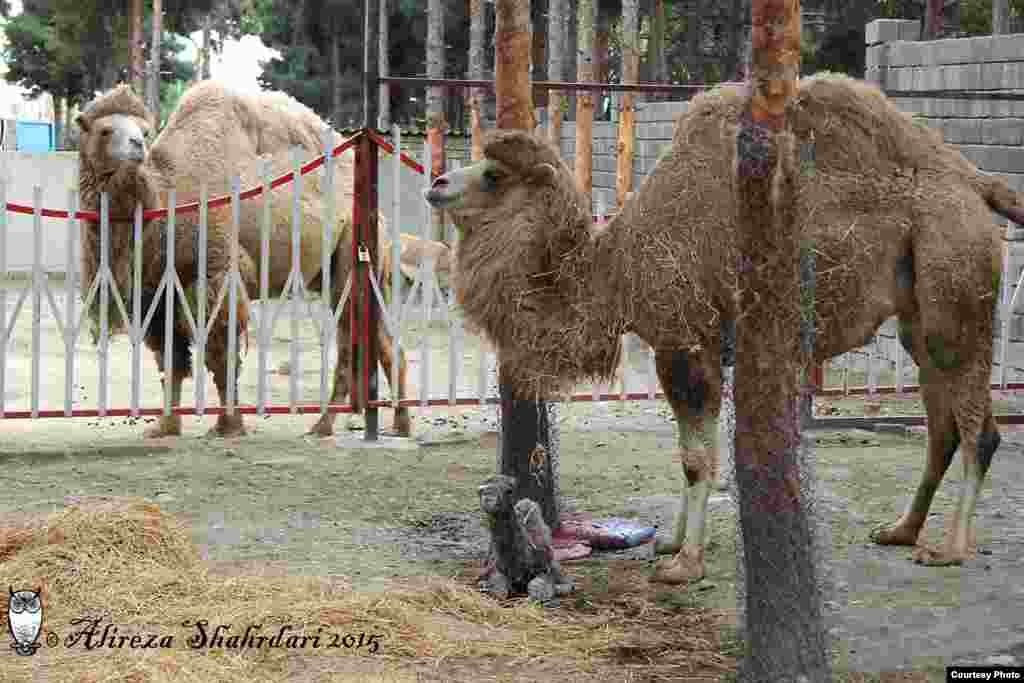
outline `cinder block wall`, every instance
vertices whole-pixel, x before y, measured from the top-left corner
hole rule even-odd
[[[988,99],[955,99],[941,96],[937,91],[983,91],[1024,94],[1024,34],[919,42],[919,23],[915,21],[876,20],[866,26],[866,77],[892,96],[900,109],[920,117],[923,122],[941,131],[946,142],[955,146],[984,172],[1001,175],[1016,191],[1024,191],[1024,100]],[[1024,266],[1024,226],[1012,225],[1008,231],[1012,285],[1016,285]],[[1010,327],[1010,341],[1024,341],[1024,316],[1012,315]],[[895,97],[894,91],[909,91],[920,95],[911,97]],[[1006,220],[993,213],[999,225],[1006,225]]]

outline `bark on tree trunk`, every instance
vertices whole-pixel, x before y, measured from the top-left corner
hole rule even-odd
[[[54,143],[56,151],[64,148],[64,141],[66,128],[64,111],[65,105],[65,98],[54,96],[53,101],[54,115],[53,113],[54,135]]]
[[[610,16],[600,11],[600,3],[595,2],[596,10],[594,41],[594,80],[603,83],[608,81],[609,67],[609,46]]]
[[[992,0],[992,31],[993,35],[1002,35],[1010,32],[1009,0]]]
[[[565,0],[549,0],[547,40],[548,40],[548,81],[563,81],[565,74],[564,60],[563,53],[566,48],[567,38],[567,10]],[[551,144],[560,148],[561,133],[564,99],[560,91],[549,91],[548,96],[548,137]]]
[[[665,42],[666,20],[664,0],[654,0],[654,9],[652,20],[651,36],[649,46],[652,79],[656,82],[660,83],[668,80],[665,59]]]
[[[469,80],[484,80],[484,53],[485,19],[482,0],[469,0],[470,28]],[[471,89],[469,95],[470,124],[471,128],[471,161],[477,161],[482,159],[482,130],[481,125],[483,90]]]
[[[144,93],[144,59],[143,20],[144,15],[143,0],[129,0],[129,71],[128,80],[137,94]]]
[[[501,366],[499,352],[499,366],[502,432],[499,456],[499,473],[517,477],[517,498],[530,498],[541,507],[545,522],[553,529],[558,528],[557,478],[557,425],[553,424],[551,407],[546,402],[523,399],[515,396]],[[534,131],[535,125],[531,84],[528,70],[531,54],[529,0],[497,0],[495,37],[496,65],[497,127]]]
[[[592,128],[594,104],[594,94],[590,92],[578,92],[577,97],[575,158],[574,166],[575,178],[578,189],[586,198],[587,211],[592,211]],[[577,78],[578,82],[592,82],[594,78],[593,49],[596,12],[596,0],[578,0],[578,21]]]
[[[943,0],[927,0],[925,32],[922,40],[935,40],[941,37],[943,29]]]
[[[746,626],[747,656],[740,667],[738,681],[830,680],[828,652],[813,558],[814,543],[808,516],[808,491],[801,491],[799,460],[798,376],[802,367],[809,368],[814,348],[803,316],[813,316],[813,302],[802,299],[800,285],[801,238],[795,216],[795,200],[800,179],[795,141],[786,127],[785,104],[797,92],[800,61],[800,0],[754,0],[752,7],[752,94],[737,131],[735,184],[739,209],[738,305],[735,398],[737,422],[735,455],[746,582]]]
[[[342,126],[341,118],[342,114],[341,79],[340,51],[341,32],[336,29],[332,31],[330,60],[332,97],[331,95],[333,127],[339,130]]]
[[[210,79],[212,71],[211,64],[212,55],[211,44],[212,22],[212,15],[208,14],[204,17],[202,33],[201,68],[197,75],[199,80],[206,79]]]
[[[431,175],[432,179],[444,174],[446,167],[444,131],[445,126],[444,91],[442,87],[429,87],[427,98],[427,135],[431,150]],[[444,30],[444,5],[442,0],[428,0],[427,74],[429,78],[443,78],[445,59]],[[444,240],[444,212],[439,209],[431,209],[434,240]]]
[[[617,150],[616,199],[617,206],[621,209],[632,186],[634,147],[634,94],[628,92],[623,94]],[[637,0],[622,0],[622,40],[623,84],[635,84],[638,79],[639,66],[638,5]]]
[[[152,49],[147,79],[146,98],[147,106],[157,122],[160,122],[160,72],[161,68],[160,57],[162,30],[162,0],[153,0],[152,29]]]
[[[389,53],[389,13],[387,0],[379,0],[380,4],[379,35],[379,46],[378,57],[381,77],[390,76]],[[379,94],[379,118],[378,127],[383,130],[388,130],[391,124],[390,103],[390,88],[385,84],[381,84]]]

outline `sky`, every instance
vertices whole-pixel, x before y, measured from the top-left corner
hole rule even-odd
[[[260,89],[257,78],[261,71],[259,62],[277,56],[278,52],[265,46],[257,36],[249,35],[239,40],[229,40],[225,42],[223,52],[215,56],[211,65],[211,78],[229,82],[236,88],[245,91],[256,91]],[[197,52],[197,46],[201,44],[202,36],[201,32],[195,32],[190,36],[191,42],[186,40],[184,54],[195,60]],[[12,0],[12,14],[19,14],[22,9],[22,0]]]

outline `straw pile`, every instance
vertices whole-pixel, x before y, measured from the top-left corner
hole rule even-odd
[[[464,661],[471,681],[480,663],[501,661],[513,672],[556,661],[561,672],[598,673],[611,667],[641,666],[649,680],[665,680],[696,671],[716,674],[726,670],[731,662],[717,653],[715,616],[696,610],[664,610],[628,597],[606,608],[581,611],[535,607],[522,600],[501,604],[454,580],[430,579],[383,593],[355,593],[343,581],[304,577],[231,577],[214,574],[203,562],[184,525],[151,503],[137,499],[82,500],[33,524],[0,530],[0,569],[15,590],[41,587],[44,616],[40,650],[33,657],[18,657],[9,651],[0,656],[0,681],[45,680],[55,683],[210,681],[248,683],[288,681],[413,681],[409,669],[452,672]],[[233,626],[223,637],[243,635],[247,625],[263,625],[259,633],[269,638],[289,624],[286,636],[308,636],[306,647],[189,647],[196,620],[208,620],[208,636],[219,623]],[[88,626],[77,619],[99,620],[91,651],[84,647],[88,636],[73,637]],[[353,634],[355,647],[329,647],[330,634]],[[110,639],[138,634],[137,646],[108,647]],[[369,634],[379,634],[377,652],[369,652]],[[50,632],[59,636],[56,648],[46,644]],[[315,635],[320,635],[320,648],[312,647]],[[356,638],[367,633],[361,649]],[[118,630],[102,634],[107,625]]]

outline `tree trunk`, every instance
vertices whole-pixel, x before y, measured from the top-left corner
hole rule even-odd
[[[664,0],[654,0],[654,10],[651,22],[651,36],[648,46],[652,80],[659,83],[668,81],[665,56],[665,44],[666,18]]]
[[[379,34],[379,47],[378,56],[380,73],[382,77],[390,75],[389,54],[389,13],[387,0],[379,0],[380,5]],[[378,128],[387,131],[391,125],[390,100],[390,88],[385,84],[381,84],[379,92],[379,117]]]
[[[992,0],[992,31],[993,35],[1003,35],[1010,32],[1009,0]]]
[[[936,40],[941,37],[943,29],[943,0],[927,0],[925,31],[922,40]]]
[[[498,128],[533,130],[536,124],[533,110],[531,81],[529,71],[531,59],[531,46],[529,0],[511,0],[496,4],[495,59],[495,80],[498,91],[496,124]]]
[[[600,10],[600,3],[595,1],[596,11],[595,28],[593,49],[594,53],[594,80],[603,83],[608,82],[609,70],[609,49],[610,27],[610,17]]]
[[[621,209],[632,186],[634,147],[634,93],[623,93],[621,115],[619,123],[617,154],[616,197],[617,206]],[[634,84],[638,82],[639,70],[638,0],[622,0],[622,83],[627,84]]]
[[[65,122],[66,118],[64,114],[65,99],[58,96],[53,96],[53,110],[54,148],[61,151],[64,147],[65,129],[66,131]]]
[[[331,32],[330,60],[331,76],[330,81],[332,90],[331,97],[332,108],[331,115],[333,126],[336,130],[342,128],[342,106],[341,87],[342,81],[341,76],[340,53],[341,31],[336,28]]]
[[[482,0],[469,0],[470,30],[469,67],[469,80],[482,80],[484,76],[485,19]],[[481,109],[482,105],[483,90],[471,89],[469,95],[469,102],[471,133],[471,161],[477,161],[483,158],[482,147]]]
[[[737,420],[735,457],[746,583],[746,657],[740,667],[738,681],[831,681],[824,626],[813,555],[814,542],[808,517],[810,491],[803,491],[799,460],[798,376],[802,367],[809,368],[813,353],[812,328],[804,322],[813,315],[813,302],[795,294],[800,291],[801,239],[794,211],[799,175],[793,135],[786,129],[785,104],[797,92],[800,61],[800,0],[754,0],[752,7],[752,96],[737,128],[735,185],[739,210],[738,308],[735,401]]]
[[[431,177],[435,178],[445,173],[446,166],[445,153],[445,136],[444,89],[440,87],[429,87],[427,98],[427,135],[431,150]],[[444,28],[444,4],[442,0],[428,0],[428,34],[426,47],[427,57],[427,78],[443,78],[445,61]],[[432,209],[432,238],[436,240],[444,240],[444,211],[439,209]]]
[[[199,80],[210,79],[212,72],[212,53],[211,44],[212,22],[212,15],[208,14],[203,18],[201,58],[201,68],[197,76]]]
[[[553,530],[559,526],[556,486],[558,445],[556,424],[552,424],[550,406],[543,401],[523,399],[515,395],[501,365],[499,349],[499,366],[502,432],[499,454],[499,473],[517,477],[517,498],[529,497],[541,507],[545,521]],[[529,67],[531,49],[529,0],[497,0],[495,37],[496,65],[497,127],[532,131],[535,125]]]
[[[547,37],[548,45],[548,64],[547,77],[549,81],[562,81],[565,77],[564,54],[567,42],[567,9],[565,0],[549,0]],[[549,91],[548,96],[548,136],[550,143],[560,149],[561,133],[564,99],[559,91]]]
[[[143,0],[129,0],[128,5],[129,40],[129,82],[136,93],[141,95],[144,91],[144,54],[143,21],[144,13]]]
[[[160,73],[161,69],[160,58],[162,30],[162,0],[153,0],[152,29],[152,49],[147,80],[146,99],[148,108],[159,124],[160,118]]]
[[[594,104],[594,94],[587,91],[577,93],[575,161],[575,179],[579,190],[586,198],[586,207],[588,212],[592,212],[592,128]],[[596,0],[578,0],[577,81],[582,82],[590,82],[594,80],[593,48],[594,40],[594,27],[596,15]]]

